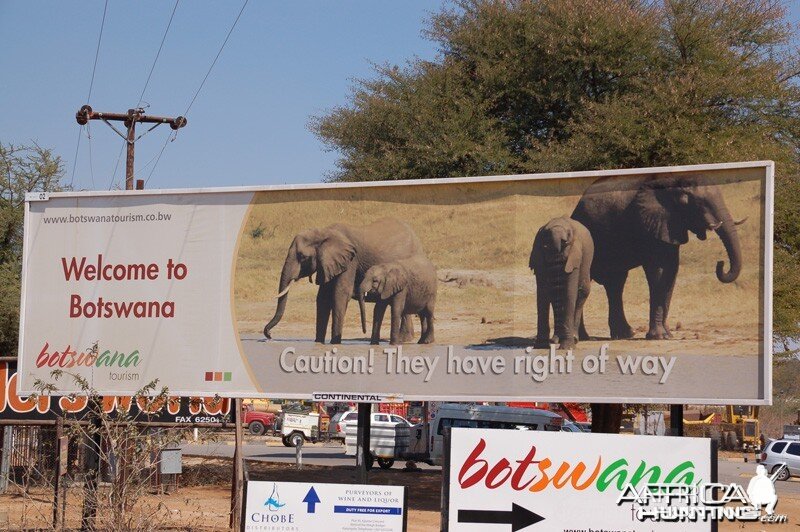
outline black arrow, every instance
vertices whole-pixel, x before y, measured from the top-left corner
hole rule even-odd
[[[520,530],[544,520],[543,517],[513,502],[511,511],[491,510],[458,510],[458,522],[463,523],[509,524],[512,526],[512,532]]]

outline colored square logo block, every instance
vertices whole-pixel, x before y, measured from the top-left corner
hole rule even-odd
[[[221,381],[223,380],[222,376],[222,372],[215,372],[214,375],[214,381]]]
[[[205,381],[213,381],[213,372],[205,372]]]
[[[223,380],[227,382],[227,381],[231,381],[232,376],[232,372],[224,372],[224,376]]]

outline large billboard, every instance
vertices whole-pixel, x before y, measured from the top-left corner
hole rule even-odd
[[[315,393],[397,394],[408,400],[510,400],[767,404],[771,397],[771,265],[773,162],[739,163],[557,174],[222,189],[85,192],[29,195],[26,207],[20,346],[20,389],[26,392],[56,369],[79,373],[103,393],[130,394],[155,379],[176,394],[308,398]],[[72,391],[63,377],[58,385]]]

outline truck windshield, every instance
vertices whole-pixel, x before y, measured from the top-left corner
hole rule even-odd
[[[452,427],[461,428],[484,428],[501,429],[524,430],[539,430],[539,423],[526,423],[467,419],[442,418],[436,433],[442,436],[444,429]]]

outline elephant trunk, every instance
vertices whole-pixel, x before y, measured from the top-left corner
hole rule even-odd
[[[367,333],[365,312],[366,314],[365,301],[365,291],[359,288],[358,293],[358,299],[361,321],[362,331],[365,335]]]
[[[718,212],[719,216],[718,220],[723,223],[719,227],[715,229],[717,233],[722,241],[728,255],[730,266],[726,273],[724,269],[724,261],[717,262],[716,269],[717,278],[724,283],[731,283],[737,279],[741,270],[742,258],[741,246],[736,227],[736,224],[724,204]]]
[[[282,270],[279,287],[279,294],[277,306],[274,315],[265,327],[263,333],[266,338],[271,339],[270,331],[279,323],[283,316],[288,298],[288,290],[291,283],[299,278],[300,269],[299,264],[294,257],[291,249]]]

